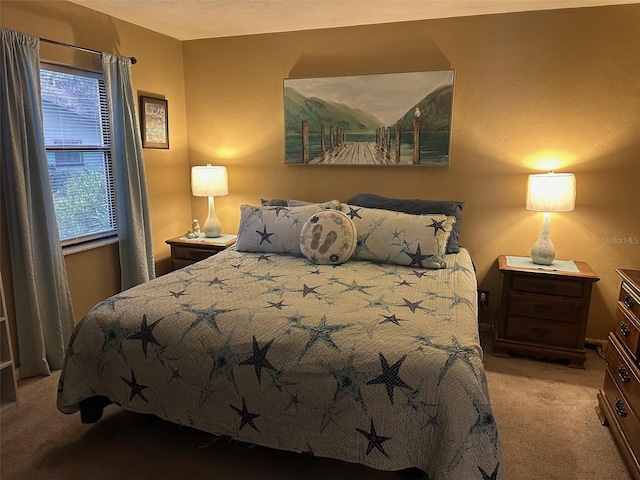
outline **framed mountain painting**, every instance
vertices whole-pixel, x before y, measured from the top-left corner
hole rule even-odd
[[[284,79],[285,157],[285,164],[318,165],[405,165],[448,166],[450,146],[454,83],[454,70],[316,78]]]

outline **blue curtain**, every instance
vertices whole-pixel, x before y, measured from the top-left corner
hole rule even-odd
[[[49,375],[51,370],[62,368],[65,350],[74,327],[74,319],[63,254],[60,246],[45,149],[40,96],[39,39],[14,31],[1,28],[0,115],[1,124],[0,147],[1,162],[0,177],[9,233],[8,241],[11,258],[21,376]]]
[[[102,53],[103,73],[106,87],[112,125],[112,148],[115,168],[116,212],[117,216],[122,290],[126,289],[154,278],[155,274],[150,220],[142,146],[135,106],[135,99],[131,79],[131,58]]]

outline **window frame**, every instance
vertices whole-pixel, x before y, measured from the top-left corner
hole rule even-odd
[[[111,120],[107,102],[106,89],[103,72],[64,64],[41,61],[39,67],[40,71],[44,70],[96,79],[99,83],[99,99],[103,145],[80,145],[54,143],[49,145],[45,144],[46,154],[71,153],[85,153],[102,155],[106,174],[106,185],[107,191],[105,197],[108,204],[111,229],[102,232],[85,234],[63,239],[59,238],[64,254],[75,253],[100,246],[114,243],[118,241],[118,229],[116,211],[115,176],[115,169],[112,146],[112,135]]]

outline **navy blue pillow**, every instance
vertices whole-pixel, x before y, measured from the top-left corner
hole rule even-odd
[[[462,221],[462,210],[464,205],[464,201],[450,201],[390,198],[368,193],[362,193],[356,195],[345,203],[347,204],[370,208],[374,208],[406,213],[414,215],[435,214],[442,214],[455,217],[456,221],[448,241],[446,249],[447,253],[459,253],[459,233]]]

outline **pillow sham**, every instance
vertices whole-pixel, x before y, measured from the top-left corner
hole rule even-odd
[[[357,245],[352,258],[360,260],[368,260],[380,263],[389,263],[422,268],[437,269],[446,267],[445,258],[446,246],[456,220],[454,216],[449,216],[441,214],[421,215],[415,215],[343,204],[342,209],[354,222],[357,233]]]
[[[285,199],[262,199],[262,197],[260,201],[262,206],[288,206],[287,204],[287,200]]]
[[[255,206],[244,204],[240,206],[241,217],[236,246],[237,251],[275,253],[285,253],[300,256],[300,234],[302,226],[311,215],[323,211],[319,205],[311,205],[300,207],[268,206]]]
[[[353,221],[346,214],[339,210],[325,210],[311,216],[302,227],[300,237],[300,248],[303,255],[316,264],[339,264],[348,260],[355,250],[357,241],[356,229]]]
[[[339,210],[341,205],[340,200],[332,200],[322,203],[309,202],[300,200],[291,199],[287,200],[288,207],[311,205],[320,205],[324,209],[328,209]]]
[[[464,205],[464,201],[448,201],[432,200],[391,198],[368,193],[361,193],[348,200],[347,204],[400,212],[416,215],[435,214],[442,214],[455,217],[456,221],[450,236],[447,242],[447,253],[459,253],[459,234],[462,222],[462,210]]]

